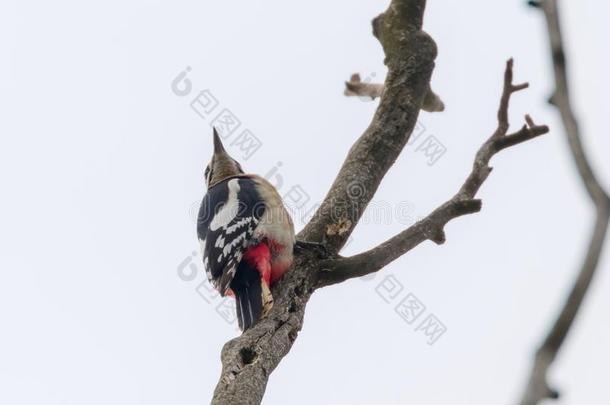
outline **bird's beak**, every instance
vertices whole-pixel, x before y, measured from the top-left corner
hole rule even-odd
[[[226,154],[226,152],[223,145],[219,135],[215,127],[213,128],[214,146],[214,155],[225,154]]]

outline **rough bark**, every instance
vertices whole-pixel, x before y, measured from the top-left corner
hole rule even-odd
[[[557,108],[563,124],[569,147],[581,180],[594,207],[596,216],[586,254],[575,281],[558,315],[535,355],[532,369],[520,402],[521,405],[534,405],[547,398],[554,399],[560,397],[557,389],[551,388],[547,381],[547,374],[573,324],[595,274],[606,237],[610,212],[610,198],[597,179],[589,163],[583,147],[579,127],[571,106],[571,99],[569,91],[567,68],[557,1],[553,0],[530,1],[531,6],[539,7],[543,12],[546,20],[556,88],[549,102]]]
[[[305,307],[312,293],[319,288],[361,275],[360,264],[364,257],[360,255],[349,258],[339,257],[338,252],[348,239],[375,193],[381,181],[408,141],[430,89],[430,80],[437,51],[434,40],[421,29],[426,0],[392,0],[387,10],[373,21],[373,32],[383,46],[388,73],[378,107],[370,125],[352,147],[326,197],[312,219],[299,234],[294,266],[273,289],[275,304],[268,316],[240,336],[226,343],[222,351],[222,372],[211,403],[219,405],[259,404],[263,397],[269,376],[291,348],[302,326]],[[472,171],[458,193],[426,218],[379,247],[362,255],[373,255],[372,265],[366,268],[367,273],[378,270],[424,240],[431,240],[437,243],[444,241],[443,226],[453,218],[480,210],[481,202],[473,198],[491,171],[487,164],[494,154],[506,148],[531,139],[548,131],[545,126],[536,126],[528,117],[526,125],[514,134],[507,135],[508,127],[507,110],[511,94],[527,85],[512,85],[512,60],[506,66],[504,86],[498,117],[498,128],[477,153]]]

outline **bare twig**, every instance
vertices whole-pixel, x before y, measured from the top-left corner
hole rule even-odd
[[[550,101],[559,111],[565,130],[570,149],[583,184],[596,209],[596,218],[586,255],[574,284],[562,308],[536,353],[530,375],[520,403],[524,405],[534,405],[546,398],[559,398],[559,392],[548,385],[547,378],[548,370],[556,357],[572,325],[595,274],[606,236],[610,214],[610,198],[597,179],[585,154],[578,125],[571,106],[565,54],[561,30],[557,0],[529,1],[532,6],[538,7],[543,11],[547,25],[550,49],[552,56],[556,89]]]
[[[354,73],[350,78],[350,80],[345,82],[345,86],[344,95],[355,97],[367,97],[374,100],[382,95],[384,89],[384,85],[380,83],[374,83],[366,81],[362,81],[358,73]],[[422,106],[422,110],[429,112],[443,112],[445,107],[444,104],[438,95],[433,92],[431,88],[429,88],[424,99]]]
[[[371,98],[373,100],[381,96],[384,87],[383,84],[379,83],[363,82],[359,74],[354,72],[350,78],[350,80],[345,82],[346,89],[345,87],[344,95],[348,96],[367,97]]]
[[[511,95],[516,92],[526,88],[527,84],[514,85],[512,81],[513,73],[513,62],[511,58],[506,65],[504,84],[498,114],[498,126],[496,130],[477,152],[472,171],[456,195],[439,207],[426,217],[407,229],[378,246],[366,252],[350,257],[328,261],[320,275],[320,285],[325,286],[338,283],[351,278],[363,276],[377,271],[426,240],[430,240],[438,244],[444,243],[445,239],[444,227],[451,220],[460,216],[478,212],[481,208],[481,201],[474,198],[477,192],[492,170],[487,164],[495,154],[506,148],[532,139],[548,132],[548,127],[536,125],[530,117],[526,116],[526,124],[518,131],[512,134],[507,134],[509,126],[508,117],[508,108]]]

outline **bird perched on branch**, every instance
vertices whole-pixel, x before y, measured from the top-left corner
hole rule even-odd
[[[236,309],[239,326],[244,332],[269,312],[273,304],[273,297],[269,287],[282,276],[292,264],[295,239],[293,223],[284,206],[281,198],[276,189],[265,178],[252,174],[245,174],[239,163],[226,152],[215,128],[214,131],[214,151],[212,159],[204,172],[208,190],[203,199],[198,216],[197,231],[201,247],[204,266],[208,279],[222,296],[233,295],[236,300]]]

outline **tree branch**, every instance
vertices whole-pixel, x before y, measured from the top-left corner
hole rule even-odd
[[[379,105],[370,125],[352,147],[327,195],[312,219],[299,234],[299,239],[323,243],[330,252],[338,252],[348,239],[383,178],[406,144],[416,124],[418,115],[427,93],[437,51],[435,43],[430,36],[421,30],[426,0],[393,0],[387,10],[373,21],[373,32],[383,46],[388,73]]]
[[[344,95],[347,96],[364,97],[368,97],[373,100],[381,96],[384,87],[382,83],[377,83],[363,82],[360,77],[359,73],[353,73],[349,80],[345,82],[345,86]]]
[[[465,182],[456,194],[426,217],[407,229],[376,247],[370,250],[351,257],[330,260],[321,272],[319,283],[322,286],[332,285],[356,277],[360,277],[377,271],[426,240],[430,240],[438,244],[444,243],[445,239],[444,227],[449,221],[458,217],[480,211],[481,207],[481,201],[474,198],[479,189],[487,178],[492,169],[488,164],[494,155],[504,149],[532,139],[548,132],[548,127],[535,125],[530,117],[526,115],[526,124],[518,131],[512,134],[507,134],[509,128],[508,115],[509,102],[512,94],[526,88],[527,84],[514,85],[512,81],[513,77],[513,63],[512,59],[507,62],[504,78],[504,84],[498,114],[498,127],[488,140],[482,145],[476,155],[472,170]]]
[[[544,0],[542,1],[529,1],[530,5],[540,8],[544,14],[548,31],[550,50],[552,56],[556,89],[549,102],[557,107],[563,123],[571,153],[583,184],[596,209],[596,218],[586,255],[574,284],[563,306],[543,342],[537,351],[527,384],[521,399],[521,405],[534,405],[546,398],[559,398],[559,392],[549,387],[547,380],[547,373],[563,343],[581,306],[596,271],[606,236],[610,217],[610,198],[597,179],[585,154],[577,121],[571,106],[566,63],[557,0]]]
[[[363,82],[358,73],[354,73],[350,78],[350,80],[345,82],[345,86],[344,95],[351,97],[367,97],[374,100],[382,95],[385,85],[378,83]],[[438,95],[429,87],[424,98],[422,106],[422,110],[429,112],[443,112],[445,107],[444,104]]]

